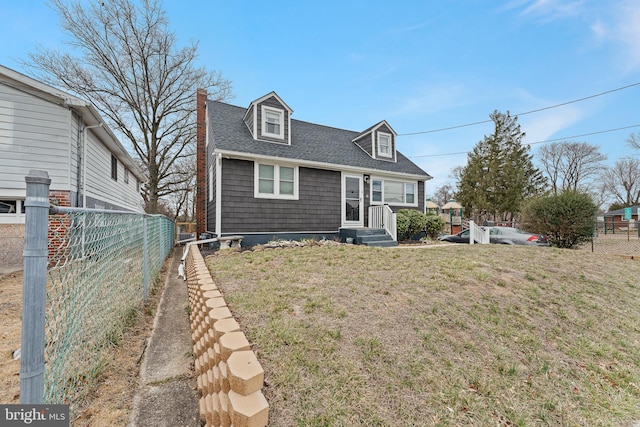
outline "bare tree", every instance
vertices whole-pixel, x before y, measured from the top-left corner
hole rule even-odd
[[[70,91],[90,101],[108,121],[110,125],[126,139],[146,170],[148,177],[144,194],[148,212],[158,212],[158,200],[178,189],[185,176],[174,171],[174,165],[181,159],[192,156],[193,151],[186,148],[195,143],[195,93],[198,88],[208,89],[210,98],[221,100],[231,97],[231,84],[220,73],[196,67],[197,43],[179,47],[175,36],[169,29],[168,20],[159,0],[117,0],[84,2],[57,0],[49,0],[61,19],[61,26],[70,37],[71,53],[39,47],[34,53],[29,54],[32,64],[25,63],[39,77],[48,83]]]
[[[447,203],[450,199],[454,198],[454,188],[449,182],[437,188],[436,189],[431,200],[439,206],[442,206]]]
[[[565,190],[576,191],[588,191],[588,183],[599,175],[607,158],[606,156],[600,153],[599,147],[583,142],[566,142],[556,142],[540,147],[538,154],[540,163],[549,180],[553,194],[557,195]]]
[[[196,183],[195,162],[192,161],[192,158],[186,158],[178,160],[173,168],[175,177],[173,181],[177,182],[172,193],[167,198],[174,212],[173,216],[173,220],[192,221],[196,220],[192,216],[195,197]]]
[[[626,141],[632,148],[639,149],[640,151],[640,132],[636,134],[630,134]]]
[[[632,206],[640,203],[640,160],[632,158],[626,158],[617,161],[613,167],[604,171],[601,177],[601,182],[603,193],[607,194],[615,203],[619,203],[625,206]]]

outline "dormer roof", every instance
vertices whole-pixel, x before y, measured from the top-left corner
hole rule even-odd
[[[291,145],[291,116],[293,111],[273,90],[267,94],[251,102],[244,115],[243,120],[249,129],[255,140]]]
[[[283,107],[288,110],[292,115],[293,111],[282,99],[275,91],[272,91],[255,100],[251,102],[250,106],[259,104],[267,100],[272,97]]]
[[[394,129],[390,126],[386,120],[382,120],[359,134],[359,135],[351,141],[357,145],[374,159],[395,162],[397,161],[396,140],[397,134]]]

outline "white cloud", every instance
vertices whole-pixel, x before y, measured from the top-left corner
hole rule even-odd
[[[515,0],[507,4],[508,9],[522,9],[521,16],[530,18],[543,22],[548,22],[560,19],[576,19],[581,20],[598,45],[605,43],[617,58],[625,72],[631,72],[640,70],[640,3],[636,0],[611,0],[606,2],[581,0]]]
[[[584,0],[575,0],[571,1],[561,0],[534,0],[530,1],[523,1],[514,6],[525,8],[521,15],[526,15],[535,17],[544,21],[550,21],[580,14],[583,9],[585,2]]]
[[[624,55],[627,59],[626,67],[628,72],[640,69],[640,4],[635,0],[628,0],[622,2],[617,9],[616,22],[612,23],[612,35],[613,39],[621,44],[624,51]]]
[[[534,143],[571,135],[563,135],[562,131],[577,123],[585,117],[585,112],[577,107],[571,106],[566,106],[561,108],[535,114],[535,116],[523,116],[519,117],[519,121],[521,128],[526,134],[523,143]]]
[[[592,23],[590,28],[592,33],[593,33],[598,40],[604,39],[608,38],[608,30],[607,25],[603,23],[601,19],[598,18]]]

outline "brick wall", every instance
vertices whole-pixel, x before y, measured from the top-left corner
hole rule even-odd
[[[5,267],[22,268],[25,230],[25,224],[4,224],[0,226],[0,265]],[[49,215],[48,237],[49,241],[49,258],[52,259],[56,256],[59,256],[59,251],[55,249],[63,246],[69,225],[69,221],[67,217],[63,215]],[[49,201],[52,205],[68,207],[71,207],[71,193],[68,191],[50,191],[49,196]]]
[[[68,249],[66,244],[67,235],[70,225],[70,221],[68,215],[49,215],[48,238],[48,250],[49,264],[53,265],[58,261],[62,260],[66,256],[63,252]],[[69,191],[49,191],[49,201],[51,205],[66,207],[71,207],[71,195]]]
[[[185,270],[189,292],[190,317],[195,361],[195,369],[198,376],[198,388],[201,394],[200,405],[200,418],[208,426],[224,426],[262,427],[268,425],[268,404],[261,390],[264,382],[264,372],[239,325],[232,315],[221,293],[215,284],[196,245],[191,245],[185,261]]]
[[[197,238],[206,231],[206,113],[207,90],[202,89],[198,89],[197,94],[197,117],[196,122],[197,126],[196,135],[196,146],[197,150],[196,157],[196,216],[197,228],[196,226]]]

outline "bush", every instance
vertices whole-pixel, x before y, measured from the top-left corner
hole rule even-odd
[[[431,213],[426,214],[425,228],[425,232],[426,236],[432,239],[436,239],[440,234],[443,230],[446,224],[443,218],[438,215]]]
[[[409,216],[402,213],[404,211],[398,211],[396,214],[397,238],[399,240],[405,240],[405,236],[409,233],[408,232],[410,225],[410,220]]]
[[[424,231],[428,237],[436,238],[442,230],[444,226],[444,220],[437,215],[429,214],[425,214],[413,209],[403,209],[396,212],[398,240],[406,240],[410,239],[415,235]]]
[[[405,240],[409,239],[414,235],[424,230],[425,225],[424,216],[421,212],[411,209],[402,209],[398,211],[396,216],[397,220],[398,240]]]
[[[522,223],[527,231],[546,234],[551,245],[560,248],[572,248],[591,240],[596,226],[597,207],[588,194],[566,191],[556,196],[544,196],[532,199],[526,203],[522,212]]]

